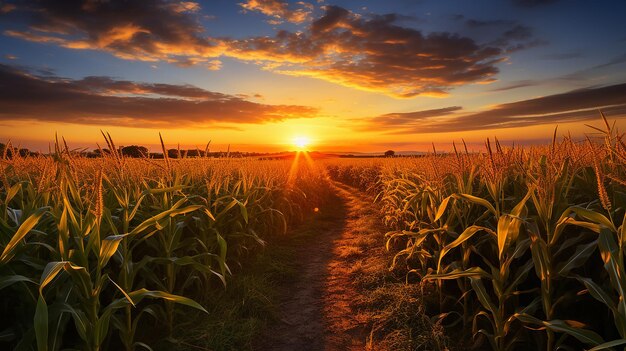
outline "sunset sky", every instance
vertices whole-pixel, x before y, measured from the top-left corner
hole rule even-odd
[[[310,139],[312,150],[331,151],[425,150],[434,142],[443,150],[462,138],[477,147],[488,137],[524,144],[541,143],[550,138],[557,123],[561,134],[569,132],[578,138],[593,130],[583,124],[599,124],[598,107],[622,129],[626,129],[626,1],[540,0],[414,0],[378,1],[316,0],[287,2],[283,0],[135,1],[0,1],[0,141],[45,151],[57,131],[73,147],[91,147],[104,143],[99,130],[109,131],[118,145],[140,144],[156,150],[160,131],[169,144],[202,148],[211,139],[216,151],[230,144],[234,151],[277,151],[293,149],[295,140]]]

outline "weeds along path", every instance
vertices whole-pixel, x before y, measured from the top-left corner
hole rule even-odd
[[[329,209],[320,208],[320,223],[314,224],[316,232],[308,242],[309,244],[299,248],[298,257],[302,258],[300,276],[298,280],[284,287],[280,311],[281,321],[271,326],[256,350],[287,350],[291,351],[318,350],[365,350],[371,323],[368,313],[359,313],[358,302],[363,300],[358,288],[352,278],[356,266],[363,270],[363,260],[368,261],[368,270],[385,271],[385,261],[382,257],[382,229],[379,224],[377,214],[370,200],[357,190],[338,183],[330,183],[336,198],[332,200]]]

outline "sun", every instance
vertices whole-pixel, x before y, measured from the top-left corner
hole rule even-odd
[[[304,136],[295,136],[293,140],[293,145],[297,147],[300,150],[306,150],[308,146],[309,146],[311,141],[308,137]]]

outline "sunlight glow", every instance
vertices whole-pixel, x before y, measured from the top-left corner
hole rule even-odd
[[[304,136],[298,136],[293,139],[293,145],[297,147],[300,150],[306,150],[309,145],[310,145],[311,141],[308,137]]]

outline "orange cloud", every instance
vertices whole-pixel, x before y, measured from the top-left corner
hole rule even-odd
[[[122,2],[114,0],[105,2],[84,2],[82,6],[71,6],[61,1],[44,1],[28,6],[32,19],[28,30],[7,30],[4,34],[36,42],[49,43],[75,49],[91,49],[105,51],[123,59],[149,61],[162,61],[184,66],[202,65],[214,71],[222,67],[218,57],[225,56],[258,63],[263,69],[282,74],[312,77],[358,89],[380,93],[399,98],[409,98],[417,96],[443,97],[454,87],[467,84],[492,82],[498,71],[497,64],[506,59],[506,53],[536,44],[530,28],[514,23],[502,23],[513,27],[504,30],[499,38],[486,45],[456,34],[443,32],[426,34],[416,29],[399,25],[400,15],[361,15],[337,6],[325,6],[323,15],[298,32],[279,30],[272,36],[252,37],[240,39],[210,37],[204,34],[204,29],[197,20],[199,5],[194,2],[172,2],[160,0],[149,0],[138,2]],[[280,0],[249,0],[240,4],[245,10],[261,12],[273,18],[300,23],[311,13],[312,5],[300,1],[298,9],[291,9],[287,2]]]
[[[274,62],[268,68],[278,73],[318,78],[358,89],[383,93],[394,97],[405,98],[421,95],[432,96],[444,96],[451,87],[472,83],[491,81],[498,70],[495,65],[503,60],[503,50],[497,46],[482,46],[468,38],[449,33],[434,33],[426,35],[415,29],[396,25],[397,15],[364,17],[337,6],[326,6],[324,15],[313,22],[305,33],[294,33],[279,31],[275,37],[260,37],[224,43],[228,46],[224,54],[242,59]],[[516,38],[509,38],[506,42],[508,46]]]
[[[598,108],[613,118],[626,118],[626,83],[614,85],[601,87],[593,87],[531,99],[518,101],[492,106],[482,111],[462,114],[459,107],[451,107],[439,109],[404,113],[391,113],[363,120],[360,129],[371,131],[384,128],[393,134],[400,134],[454,132],[491,129],[522,127],[536,125],[586,121],[598,118]]]
[[[89,49],[106,51],[122,59],[149,61],[161,61],[185,64],[191,61],[195,64],[209,63],[212,58],[220,56],[224,50],[220,40],[202,36],[204,29],[192,15],[200,10],[199,4],[194,2],[172,2],[156,0],[148,1],[124,2],[123,8],[117,1],[95,2],[85,2],[79,7],[73,7],[62,1],[46,1],[24,9],[33,11],[33,22],[28,30],[7,30],[3,34],[35,42],[50,43],[73,49]]]
[[[10,82],[10,84],[0,84],[0,120],[31,120],[151,128],[165,127],[169,128],[200,127],[213,126],[217,124],[263,123],[293,118],[316,117],[318,110],[312,107],[295,105],[270,105],[249,101],[242,97],[214,92],[188,85],[156,84],[117,80],[107,77],[88,77],[78,80],[64,79],[56,77],[38,77],[10,66],[0,64],[0,82]]]
[[[241,7],[249,11],[256,11],[275,19],[272,24],[279,24],[283,20],[298,24],[308,20],[313,9],[313,5],[305,2],[298,2],[299,8],[293,10],[289,8],[289,4],[285,1],[279,0],[248,0],[245,2],[240,4]]]

